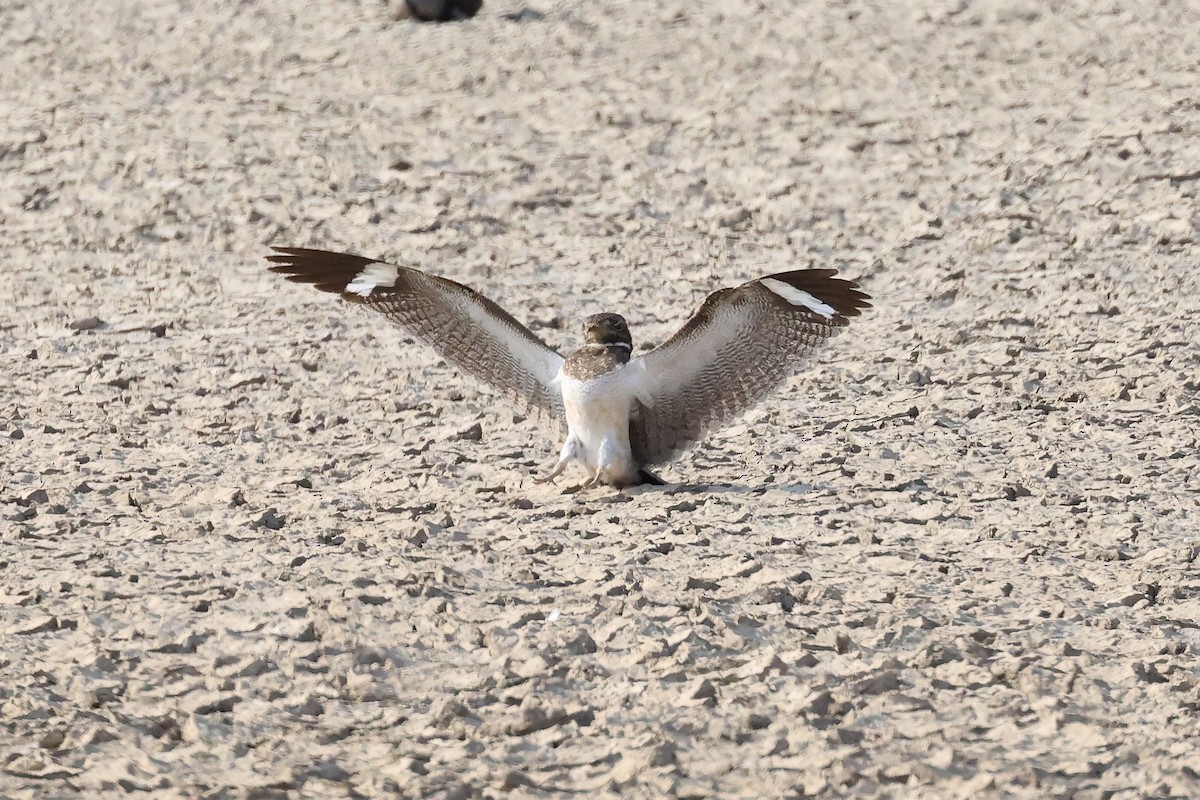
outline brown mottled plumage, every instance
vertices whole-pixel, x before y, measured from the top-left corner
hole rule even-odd
[[[632,341],[625,319],[617,314],[597,314],[585,320],[583,345],[566,360],[493,302],[457,282],[408,268],[353,255],[298,248],[274,248],[272,271],[376,310],[437,350],[446,360],[509,397],[566,424],[567,437],[555,467],[544,480],[555,478],[572,462],[587,469],[589,482],[620,486],[659,481],[647,468],[670,460],[715,429],[743,414],[782,383],[816,348],[871,304],[855,283],[836,277],[836,270],[800,270],[774,274],[712,293],[685,325],[660,347],[631,359]]]
[[[632,340],[625,319],[618,314],[595,314],[586,319],[584,325],[585,344],[565,360],[562,370],[563,375],[574,379],[585,380],[596,378],[630,361],[632,347]]]

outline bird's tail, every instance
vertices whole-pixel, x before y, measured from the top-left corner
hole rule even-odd
[[[657,486],[666,485],[666,482],[661,478],[648,470],[641,468],[638,474],[639,484],[659,485]]]

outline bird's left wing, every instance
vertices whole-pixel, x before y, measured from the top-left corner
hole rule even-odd
[[[742,415],[785,380],[805,357],[870,304],[855,282],[834,277],[837,270],[802,270],[775,274],[712,293],[685,325],[664,344],[630,363],[635,403],[629,429],[633,456],[643,466],[667,461],[696,443],[704,434]]]
[[[359,256],[305,248],[273,247],[275,254],[266,257],[273,265],[269,270],[286,275],[289,281],[312,284],[321,291],[339,294],[343,299],[377,311],[435,350],[450,363],[479,380],[498,389],[508,397],[558,420],[564,419],[561,394],[556,379],[564,358],[491,300],[459,283],[420,271]]]

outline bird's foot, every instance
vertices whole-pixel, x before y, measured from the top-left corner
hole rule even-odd
[[[534,475],[533,479],[534,483],[539,484],[554,483],[555,479],[566,469],[566,461],[560,460],[556,465],[553,470],[544,476],[539,477]]]

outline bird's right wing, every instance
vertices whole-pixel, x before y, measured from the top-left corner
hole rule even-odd
[[[450,363],[475,378],[499,390],[509,398],[560,421],[565,419],[557,376],[564,359],[494,302],[462,284],[420,271],[359,256],[312,249],[273,247],[271,271],[283,274],[291,281],[311,284],[321,291],[339,294],[343,299],[376,310],[437,352]]]
[[[854,282],[834,277],[837,270],[803,270],[775,274],[712,293],[685,325],[664,344],[630,363],[635,405],[629,427],[634,458],[642,465],[661,464],[687,449],[707,433],[740,416],[783,382],[806,356],[868,306],[868,297]]]

